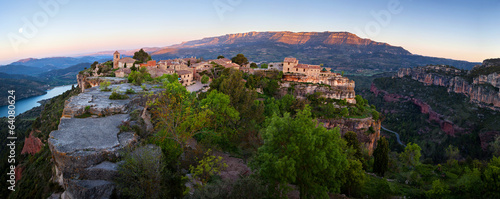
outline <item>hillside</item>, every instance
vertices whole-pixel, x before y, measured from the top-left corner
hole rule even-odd
[[[363,39],[354,34],[345,32],[250,32],[248,33],[229,34],[221,36],[205,38],[200,40],[190,41],[156,50],[152,49],[152,55],[153,59],[167,59],[177,57],[189,57],[193,56],[210,58],[222,55],[229,57],[233,56],[239,53],[243,53],[251,60],[256,62],[279,61],[288,56],[293,56],[307,63],[318,64],[323,64],[338,71],[349,71],[361,73],[365,73],[385,71],[396,71],[400,68],[432,64],[445,64],[454,66],[465,69],[470,69],[478,63],[415,55],[404,49],[403,47],[393,46],[387,43],[377,42],[367,39]]]
[[[14,79],[0,78],[0,82],[2,82],[0,85],[0,90],[4,91],[0,93],[0,98],[6,99],[9,94],[5,91],[12,90],[15,90],[16,100],[19,100],[34,96],[42,95],[46,93],[46,90],[50,87],[43,82],[25,79]],[[7,99],[0,101],[0,106],[8,105]]]

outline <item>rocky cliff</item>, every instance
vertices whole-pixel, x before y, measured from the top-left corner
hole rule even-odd
[[[98,85],[97,82],[113,80],[110,88],[122,92],[131,89],[138,93],[142,92],[142,88],[128,84],[120,84],[120,80],[116,78],[78,78],[78,84],[85,88],[83,92],[66,101],[62,116],[57,130],[50,133],[48,141],[55,167],[55,176],[52,178],[66,190],[60,197],[65,198],[110,198],[115,188],[113,180],[117,173],[117,165],[115,161],[120,155],[120,151],[135,144],[139,138],[135,132],[120,129],[120,125],[141,125],[145,122],[138,122],[139,113],[144,112],[145,101],[140,94],[130,94],[128,100],[109,100],[110,92],[104,92],[93,86]],[[149,86],[154,93],[160,91]],[[135,112],[135,116],[130,115]]]
[[[500,86],[500,75],[496,73],[481,75],[472,78],[469,72],[449,67],[441,66],[424,66],[426,67],[406,68],[400,69],[395,77],[401,78],[408,77],[423,83],[428,86],[433,85],[446,87],[448,92],[460,93],[469,97],[471,102],[477,104],[482,107],[489,108],[493,110],[500,110],[500,94],[499,90]]]
[[[420,112],[423,114],[429,114],[428,121],[433,121],[439,124],[441,130],[448,134],[448,135],[455,136],[455,133],[462,133],[466,132],[465,129],[456,125],[451,121],[449,120],[443,115],[433,110],[430,105],[420,99],[413,97],[390,93],[384,90],[378,89],[375,84],[372,83],[370,90],[375,96],[382,95],[385,102],[391,102],[389,103],[398,102],[411,102],[420,108]]]
[[[350,103],[356,103],[355,99],[354,82],[344,77],[339,77],[332,80],[331,85],[319,84],[306,83],[298,82],[283,82],[280,87],[279,95],[283,96],[286,94],[291,94],[300,99],[305,99],[309,95],[319,92],[326,98],[345,100]]]
[[[325,128],[330,129],[337,127],[339,127],[341,131],[341,135],[344,135],[346,132],[351,131],[355,132],[360,143],[364,144],[365,149],[367,149],[370,155],[372,154],[377,142],[380,137],[381,120],[375,120],[370,117],[368,118],[364,118],[360,119],[354,118],[330,119],[318,119],[318,122],[321,122]]]

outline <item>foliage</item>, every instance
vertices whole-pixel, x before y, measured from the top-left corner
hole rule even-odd
[[[239,113],[236,109],[229,105],[230,104],[230,100],[229,96],[219,92],[216,90],[212,90],[206,98],[200,101],[200,106],[211,111],[214,114],[211,114],[212,119],[210,124],[215,131],[221,128],[230,127],[228,128],[234,127],[234,125],[239,119]]]
[[[417,144],[413,143],[409,143],[405,148],[403,153],[400,154],[400,158],[402,163],[408,167],[414,167],[420,164],[420,162],[421,152],[420,154],[421,148]]]
[[[109,97],[109,99],[114,100],[119,100],[128,99],[129,97],[128,95],[124,94],[122,94],[118,91],[113,91]]]
[[[260,67],[264,69],[267,69],[268,68],[268,64],[267,63],[263,63],[263,65],[262,63]]]
[[[203,75],[201,79],[201,83],[203,84],[207,84],[209,80],[209,77],[207,75]]]
[[[139,51],[134,53],[133,59],[135,59],[142,63],[146,62],[147,61],[152,60],[150,55],[141,48]]]
[[[155,78],[162,82],[164,82],[165,85],[171,83],[180,81],[178,80],[179,76],[175,73],[173,74],[163,74],[162,76]]]
[[[362,161],[363,161],[363,157],[360,145],[356,133],[352,131],[349,131],[344,134],[344,137],[343,137],[347,144],[347,147],[353,149],[354,151],[354,156],[357,160]]]
[[[100,83],[100,90],[103,91],[111,91],[110,87],[109,89],[108,87],[112,84],[108,81],[104,81]]]
[[[196,98],[192,95],[178,82],[174,82],[165,84],[165,91],[161,92],[157,98],[153,101],[149,101],[149,105],[153,107],[151,112],[155,123],[155,127],[158,132],[157,135],[157,141],[161,143],[168,139],[174,140],[178,144],[184,149],[188,140],[196,134],[201,133],[201,130],[207,126],[210,121],[209,119],[212,113],[209,109],[198,109]]]
[[[226,58],[224,56],[220,55],[216,58],[219,59]]]
[[[190,166],[190,171],[195,179],[197,179],[201,181],[203,186],[204,185],[205,185],[213,175],[218,175],[223,169],[227,168],[227,163],[223,162],[222,157],[218,156],[211,155],[211,150],[209,150],[205,153],[205,157],[201,160],[199,161],[197,166],[195,167],[191,165]]]
[[[136,93],[134,89],[130,88],[131,89],[127,89],[125,93],[128,94],[135,94]]]
[[[487,167],[484,172],[484,181],[485,187],[487,191],[487,195],[488,195],[492,198],[499,198],[500,196],[500,157],[493,157],[490,161]]]
[[[145,146],[127,154],[118,169],[118,176],[115,180],[119,194],[124,197],[135,198],[161,198],[164,191],[165,191],[161,186],[161,172],[164,168],[164,164],[162,154],[159,149],[155,150],[147,146]]]
[[[445,152],[447,157],[450,161],[450,159],[458,160],[460,157],[460,153],[458,148],[453,146],[454,145],[449,145]]]
[[[280,184],[279,189],[283,190],[289,182],[297,185],[299,189],[301,198],[315,196],[320,197],[327,197],[328,192],[334,193],[340,191],[341,182],[339,181],[343,173],[344,168],[348,166],[346,155],[342,149],[345,144],[340,138],[339,129],[327,130],[323,126],[316,127],[317,123],[311,117],[310,107],[306,106],[302,111],[298,112],[295,118],[290,117],[290,113],[285,113],[283,117],[279,117],[275,115],[269,119],[267,127],[264,130],[264,144],[259,150],[256,158],[252,165],[256,168],[262,177],[272,184],[276,183]]]
[[[426,192],[427,197],[430,198],[437,198],[439,199],[447,197],[448,194],[450,194],[450,191],[448,186],[439,180],[435,180],[432,184],[432,189]]]
[[[258,68],[258,65],[257,64],[252,62],[250,65],[251,68]]]
[[[362,189],[361,194],[364,198],[374,198],[379,199],[386,198],[390,198],[390,196],[393,192],[388,182],[385,178],[374,177],[372,176],[368,176],[368,178]]]
[[[241,66],[244,65],[248,64],[249,62],[247,58],[242,54],[237,54],[236,56],[231,59],[233,63],[235,63]]]
[[[500,156],[500,135],[497,135],[494,140],[495,141],[490,142],[489,145],[490,150],[494,156]]]
[[[344,171],[342,179],[344,182],[342,186],[342,190],[346,191],[349,196],[351,196],[357,192],[358,192],[365,182],[366,179],[365,174],[363,170],[361,161],[357,159],[349,158],[348,159],[348,165]]]
[[[268,194],[266,187],[263,181],[257,176],[244,176],[234,182],[229,180],[217,180],[195,190],[192,195],[187,195],[186,198],[193,199],[211,198],[228,199],[254,198],[265,198]]]
[[[388,169],[388,163],[389,159],[388,157],[389,149],[389,145],[385,137],[381,137],[377,142],[377,146],[373,153],[374,159],[374,163],[373,170],[376,174],[380,176],[384,176],[385,173]]]
[[[128,77],[128,82],[133,84],[139,86],[145,81],[150,81],[152,80],[151,75],[147,72],[145,68],[142,68],[138,71],[131,71],[131,72]]]

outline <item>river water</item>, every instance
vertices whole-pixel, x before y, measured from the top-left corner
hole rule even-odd
[[[71,89],[72,85],[64,85],[66,86],[61,86],[53,88],[54,89],[47,90],[47,93],[43,95],[31,97],[19,100],[16,100],[15,106],[16,116],[33,108],[42,104],[38,103],[38,101],[39,101],[52,98],[61,94],[65,92],[66,91]],[[4,117],[8,116],[8,106],[1,106],[0,109],[0,117]],[[74,86],[77,87],[76,83]]]

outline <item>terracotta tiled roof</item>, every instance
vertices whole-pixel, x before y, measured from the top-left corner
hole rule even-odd
[[[124,57],[125,58],[121,58],[119,61],[118,59],[118,62],[129,63],[135,63],[133,62],[138,61],[134,59],[129,57]]]

